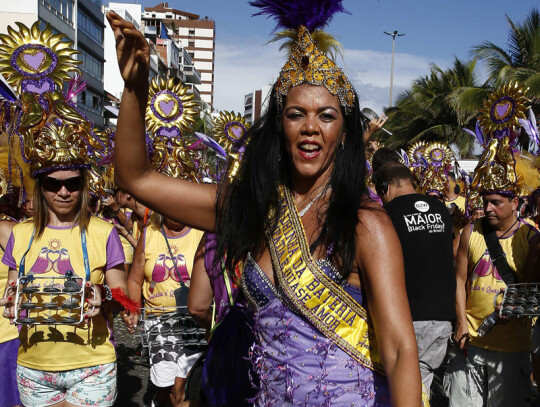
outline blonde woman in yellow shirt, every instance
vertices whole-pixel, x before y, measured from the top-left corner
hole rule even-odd
[[[128,287],[132,301],[138,302],[144,299],[144,304],[146,308],[161,307],[172,307],[177,306],[174,291],[180,287],[179,279],[189,286],[195,254],[203,232],[191,228],[163,217],[154,212],[137,245],[134,256],[134,260],[128,278]],[[160,389],[155,400],[165,405],[182,406],[187,375],[200,353],[190,354],[178,345],[165,344],[150,346],[150,377],[153,384]],[[137,319],[137,315],[123,316],[129,330],[133,332]],[[174,337],[160,336],[156,339],[166,342],[175,342]],[[159,323],[152,321],[152,328],[160,331]]]

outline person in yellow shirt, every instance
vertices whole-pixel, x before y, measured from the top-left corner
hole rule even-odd
[[[195,254],[203,233],[199,231],[165,218],[154,212],[151,217],[149,224],[145,229],[135,251],[134,260],[128,278],[128,286],[131,299],[136,302],[141,301],[141,293],[148,313],[155,307],[176,307],[174,291],[180,287],[179,279],[189,286]],[[150,346],[150,377],[153,384],[160,389],[155,400],[165,405],[181,406],[184,399],[184,391],[187,375],[200,353],[189,355],[177,345],[173,346],[158,346]],[[123,318],[132,332],[138,316],[130,316]],[[158,340],[167,341],[168,337],[158,336]],[[160,330],[154,321],[151,327]],[[173,261],[177,264],[174,268]]]
[[[488,399],[493,406],[526,405],[530,389],[530,353],[531,319],[526,318],[501,321],[496,317],[494,299],[507,285],[507,281],[518,283],[539,281],[538,254],[540,250],[540,238],[536,229],[531,225],[518,219],[516,212],[518,201],[513,162],[507,140],[499,142],[493,139],[485,154],[494,153],[490,158],[482,157],[476,171],[476,184],[483,199],[485,218],[476,220],[462,231],[456,262],[457,289],[456,294],[456,308],[457,320],[454,338],[460,349],[449,365],[445,378],[445,383],[451,407],[464,406],[483,406]],[[499,244],[505,256],[493,257],[489,250],[495,250]],[[484,328],[491,318],[495,318],[496,324],[491,330]],[[493,168],[506,169],[504,174],[494,172]],[[495,243],[488,250],[490,235]]]
[[[15,68],[7,77],[20,98],[14,102],[5,101],[1,108],[10,112],[10,117],[2,116],[3,128],[17,145],[9,150],[10,159],[35,179],[33,194],[33,217],[14,226],[1,262],[8,267],[8,288],[5,292],[3,316],[20,324],[16,374],[21,403],[27,407],[113,406],[116,396],[116,358],[110,321],[106,312],[119,304],[135,310],[138,305],[129,303],[122,247],[115,226],[89,215],[90,188],[96,188],[97,176],[94,158],[104,151],[104,145],[93,129],[93,125],[77,108],[73,101],[84,87],[78,77],[77,61],[70,43],[62,34],[55,34],[48,24],[42,31],[38,20],[30,29],[19,23],[16,28],[9,27],[8,35],[2,35],[3,47],[0,51],[0,74],[6,74],[6,64],[14,53],[20,57],[9,69]],[[20,286],[38,291],[31,294],[21,293]],[[21,319],[20,306],[23,302],[28,312]],[[69,284],[78,294],[66,294]],[[82,302],[83,289],[87,295],[87,303]],[[21,302],[15,305],[16,293]],[[82,279],[84,286],[77,285]],[[30,283],[24,284],[20,277]]]

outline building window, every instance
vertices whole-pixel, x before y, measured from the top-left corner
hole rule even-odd
[[[172,14],[166,14],[166,18],[172,19],[173,18]]]
[[[96,23],[79,8],[78,13],[78,28],[88,36],[100,45],[104,44],[103,43],[103,27]]]
[[[73,18],[74,2],[73,0],[40,0],[41,4],[48,8],[51,12],[59,17],[59,18],[72,27],[74,26]]]
[[[102,110],[103,102],[101,96],[93,92],[92,90],[87,89],[80,93],[78,99],[78,105],[83,107],[88,110],[98,115],[102,115]]]
[[[188,42],[188,46],[191,47],[195,47],[195,41],[193,40],[189,40]]]
[[[195,34],[195,29],[189,29],[189,34],[190,36],[194,36]]]
[[[193,60],[195,56],[194,53],[195,52],[188,52],[188,53],[190,56],[192,60]]]
[[[78,50],[82,53],[79,55],[79,59],[83,62],[80,66],[81,70],[93,77],[101,81],[103,76],[103,63],[85,51],[85,50],[81,48]]]

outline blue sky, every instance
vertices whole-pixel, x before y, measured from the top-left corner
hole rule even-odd
[[[327,30],[339,38],[345,47],[344,61],[337,61],[343,67],[357,89],[362,105],[371,107],[380,112],[388,103],[392,41],[383,31],[398,31],[407,34],[397,39],[394,80],[394,98],[402,90],[406,89],[415,78],[428,73],[430,64],[435,63],[443,68],[450,66],[455,56],[469,60],[471,47],[487,40],[505,48],[509,29],[505,15],[509,16],[514,22],[522,22],[534,7],[540,8],[538,0],[467,0],[442,1],[438,0],[343,0],[344,7],[352,13],[336,15]],[[215,107],[219,109],[242,111],[244,94],[274,81],[284,61],[284,55],[278,52],[276,45],[265,45],[275,25],[273,20],[267,20],[263,17],[250,17],[255,11],[246,0],[168,0],[170,7],[213,18],[216,22]],[[138,0],[143,7],[155,6],[160,1]]]

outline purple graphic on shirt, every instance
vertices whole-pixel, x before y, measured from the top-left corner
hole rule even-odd
[[[158,283],[166,281],[170,276],[174,281],[179,282],[173,262],[170,256],[166,256],[165,254],[160,254],[155,263],[152,274],[152,280]],[[175,258],[178,271],[182,277],[183,281],[189,281],[189,276],[185,259],[182,254],[178,254]]]
[[[490,258],[487,256],[483,256],[478,262],[474,269],[470,279],[473,281],[480,277],[485,277],[493,275],[496,280],[503,281],[499,274],[497,270],[493,265]]]
[[[44,274],[52,271],[61,275],[65,275],[67,271],[74,271],[70,261],[69,253],[67,249],[52,249],[44,246],[40,251],[36,260],[30,269],[30,272],[34,274]]]

